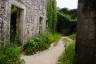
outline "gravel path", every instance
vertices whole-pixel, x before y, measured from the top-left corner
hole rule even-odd
[[[61,39],[56,47],[55,48],[52,44],[51,47],[49,49],[34,55],[28,56],[22,55],[23,60],[24,59],[26,64],[56,64],[58,60],[58,57],[61,56],[62,52],[63,54],[64,49],[63,38],[61,38]]]

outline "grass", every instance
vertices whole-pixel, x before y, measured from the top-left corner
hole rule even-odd
[[[75,45],[74,41],[76,37],[76,34],[73,34],[71,35],[66,38],[64,38],[65,48],[65,50],[61,56],[60,56],[57,64],[76,64],[76,58],[75,49]],[[71,39],[72,39],[72,40],[71,41]]]
[[[76,34],[73,34],[67,37],[71,38],[69,39],[75,40],[76,38]]]
[[[61,36],[60,34],[56,33],[53,35],[54,41],[54,46],[56,46],[57,45],[59,40],[60,40]]]
[[[64,38],[64,40],[63,40],[65,44],[65,48],[66,47],[71,43],[73,42],[68,39],[69,38]]]
[[[62,56],[59,57],[58,64],[75,64],[76,60],[75,53],[75,43],[73,43],[69,44],[66,48],[65,51],[62,55]]]
[[[0,50],[0,64],[25,64],[24,60],[20,58],[21,51],[18,47],[18,46],[14,44],[12,44],[8,45],[10,44],[6,45],[5,47],[1,47]]]
[[[41,34],[32,39],[27,41],[27,45],[26,43],[23,49],[25,49],[23,51],[27,54],[29,55],[34,54],[38,52],[42,51],[49,48],[51,43],[55,42],[53,43],[56,45],[59,40],[61,36],[61,35],[57,33],[53,34],[51,33],[47,33],[49,34]],[[13,41],[15,42],[10,42],[12,43],[5,46],[5,47],[1,45],[0,46],[0,64],[25,64],[24,60],[20,58],[20,57],[22,50],[18,47],[19,45],[18,46],[18,41]]]

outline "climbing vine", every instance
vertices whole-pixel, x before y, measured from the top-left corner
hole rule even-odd
[[[54,33],[56,28],[57,21],[57,17],[56,4],[56,0],[49,0],[47,4],[47,12],[48,24],[48,29],[49,31]]]

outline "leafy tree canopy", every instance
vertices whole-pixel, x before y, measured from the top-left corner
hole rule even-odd
[[[66,8],[63,8],[58,11],[64,15],[70,16],[70,18],[75,19],[77,19],[77,9],[72,9],[70,10]]]

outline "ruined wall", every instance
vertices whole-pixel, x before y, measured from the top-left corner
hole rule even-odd
[[[7,27],[9,25],[7,23],[8,22],[8,18],[7,19],[6,2],[2,0],[0,0],[0,42],[3,43],[4,40],[8,41],[6,39],[4,39],[5,38],[5,35],[7,39],[9,40],[9,35],[8,32],[6,32],[8,30],[10,29]],[[4,29],[5,27],[6,29]],[[5,26],[5,25],[7,25]],[[5,33],[6,32],[6,33]],[[7,35],[6,35],[7,34]]]
[[[46,28],[46,15],[45,2],[47,1],[43,0],[0,0],[0,37],[1,41],[2,41],[6,42],[4,43],[9,42],[10,38],[10,25],[11,11],[11,6],[14,5],[22,9],[21,16],[22,16],[21,19],[21,25],[20,23],[21,27],[21,41],[24,42],[29,39],[38,34],[39,32],[39,25],[40,17],[44,18],[42,20],[42,32],[44,32]],[[3,25],[1,27],[1,25],[3,21]]]
[[[80,1],[82,0],[79,0],[78,16],[77,29],[77,37],[76,48],[78,63],[76,64],[96,64],[96,49],[95,51],[96,47],[96,20],[93,18],[96,18],[96,11],[94,11],[86,9],[86,7],[90,6],[91,5],[87,5],[84,9],[84,3]]]

